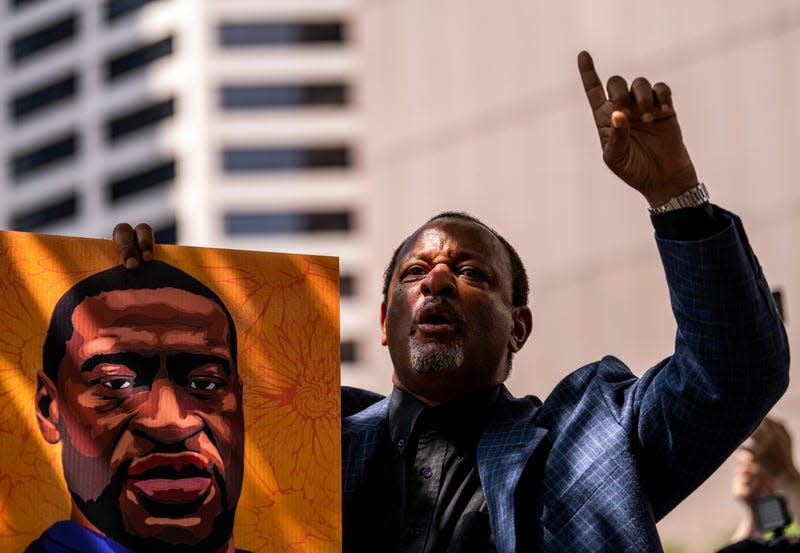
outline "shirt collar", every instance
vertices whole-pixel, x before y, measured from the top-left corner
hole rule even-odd
[[[402,454],[415,430],[431,420],[437,420],[442,430],[454,441],[476,440],[486,418],[486,415],[499,396],[501,386],[497,385],[449,401],[435,407],[430,407],[409,393],[394,386],[390,399],[388,418],[390,437],[395,448]]]

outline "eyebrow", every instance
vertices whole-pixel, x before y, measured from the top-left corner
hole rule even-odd
[[[167,355],[167,370],[191,370],[197,367],[209,364],[217,365],[221,366],[227,375],[231,375],[231,363],[225,358],[217,355],[188,352],[182,352]]]
[[[119,364],[133,369],[144,366],[147,368],[157,368],[158,362],[158,358],[153,355],[145,355],[134,352],[116,352],[114,353],[106,353],[93,355],[83,362],[80,367],[80,373],[89,372],[99,365],[104,364]]]

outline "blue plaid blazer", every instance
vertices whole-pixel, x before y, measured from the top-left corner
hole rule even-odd
[[[788,345],[785,332],[760,268],[737,217],[729,213],[730,225],[716,236],[700,241],[657,241],[665,271],[677,328],[674,354],[637,377],[619,360],[610,356],[576,370],[559,383],[543,403],[531,395],[517,400],[504,388],[483,429],[477,449],[478,467],[498,552],[511,553],[524,549],[550,553],[662,551],[655,523],[704,481],[756,426],[788,386]],[[350,512],[355,492],[379,441],[386,438],[389,399],[362,390],[345,389],[343,397],[343,459],[344,532],[358,530]],[[523,535],[534,543],[520,542]]]

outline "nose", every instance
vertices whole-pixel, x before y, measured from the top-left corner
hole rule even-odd
[[[153,383],[147,400],[138,407],[138,412],[132,423],[135,429],[153,441],[164,444],[173,444],[182,442],[202,430],[204,423],[200,417],[192,413],[187,403],[193,400],[179,394],[174,383],[165,378],[157,378]]]
[[[421,288],[424,295],[451,297],[457,295],[457,286],[455,277],[449,267],[445,263],[441,263],[434,266],[425,276],[421,283]]]

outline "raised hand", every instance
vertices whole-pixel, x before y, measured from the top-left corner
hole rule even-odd
[[[139,265],[140,261],[150,261],[153,257],[153,251],[155,243],[153,231],[149,225],[144,223],[137,224],[135,228],[126,223],[121,223],[116,225],[113,231],[112,238],[115,246],[121,258],[123,263],[127,269],[136,269]]]
[[[698,184],[696,172],[683,142],[669,87],[663,83],[652,85],[643,77],[635,78],[629,87],[621,76],[614,76],[609,79],[606,86],[608,97],[596,72],[591,55],[583,50],[578,56],[578,64],[584,88],[598,129],[604,160],[608,167],[628,185],[642,193],[652,207],[658,206]]]

